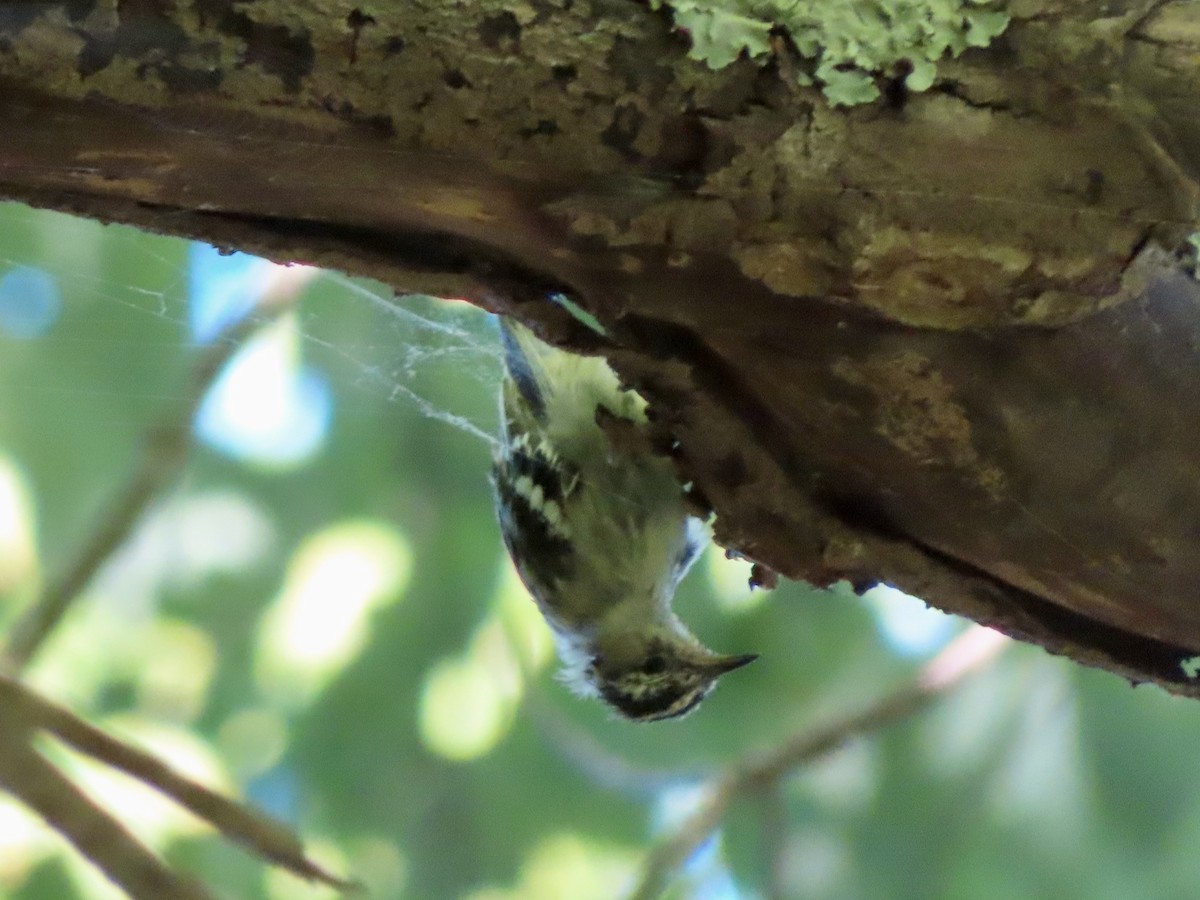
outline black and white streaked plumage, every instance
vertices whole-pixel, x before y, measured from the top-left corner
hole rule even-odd
[[[598,696],[627,719],[651,721],[680,716],[696,708],[722,675],[753,660],[754,656],[721,656],[705,648],[672,612],[671,603],[677,585],[708,540],[704,525],[689,515],[669,461],[648,451],[615,446],[597,420],[598,413],[639,427],[645,423],[645,402],[635,392],[623,390],[604,359],[571,354],[546,345],[520,324],[501,321],[507,373],[502,392],[502,441],[492,470],[496,505],[504,540],[520,576],[555,634],[565,682],[580,696]]]

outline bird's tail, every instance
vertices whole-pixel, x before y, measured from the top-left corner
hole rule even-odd
[[[499,323],[505,366],[509,377],[514,384],[528,407],[538,418],[544,414],[546,399],[539,384],[537,368],[542,365],[540,346],[544,346],[526,327],[517,322],[501,317]]]

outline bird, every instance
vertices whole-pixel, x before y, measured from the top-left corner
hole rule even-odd
[[[549,346],[516,320],[499,319],[504,361],[500,408],[501,432],[492,466],[493,495],[503,541],[524,584],[551,629],[562,665],[561,680],[578,696],[599,698],[621,717],[638,723],[678,718],[694,710],[712,690],[720,677],[755,660],[756,654],[721,655],[703,645],[671,609],[677,585],[709,541],[708,529],[689,509],[671,460],[653,451],[651,440],[612,440],[621,429],[646,434],[646,400],[624,387],[603,357],[580,355]]]

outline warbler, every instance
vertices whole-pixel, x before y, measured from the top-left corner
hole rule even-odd
[[[547,345],[519,323],[501,319],[505,372],[501,394],[501,435],[491,474],[502,537],[520,576],[553,631],[566,685],[580,696],[599,697],[623,717],[640,723],[680,717],[696,708],[724,674],[750,663],[756,655],[720,655],[706,648],[673,613],[672,602],[677,585],[709,541],[706,526],[690,514],[670,460],[653,452],[649,440],[614,441],[602,422],[646,432],[646,402],[635,391],[623,389],[604,358],[577,355]]]

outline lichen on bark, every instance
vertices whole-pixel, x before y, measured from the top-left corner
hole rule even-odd
[[[946,56],[957,56],[970,47],[984,47],[1004,31],[1010,21],[1001,3],[990,0],[725,0],[715,3],[704,0],[650,0],[653,9],[670,9],[676,27],[687,34],[691,43],[690,56],[718,70],[745,53],[751,58],[767,57],[775,47],[772,36],[786,36],[806,64],[794,70],[799,84],[817,83],[832,104],[848,106],[872,102],[881,95],[876,78],[901,73],[908,91],[926,91],[934,82],[938,61]]]

